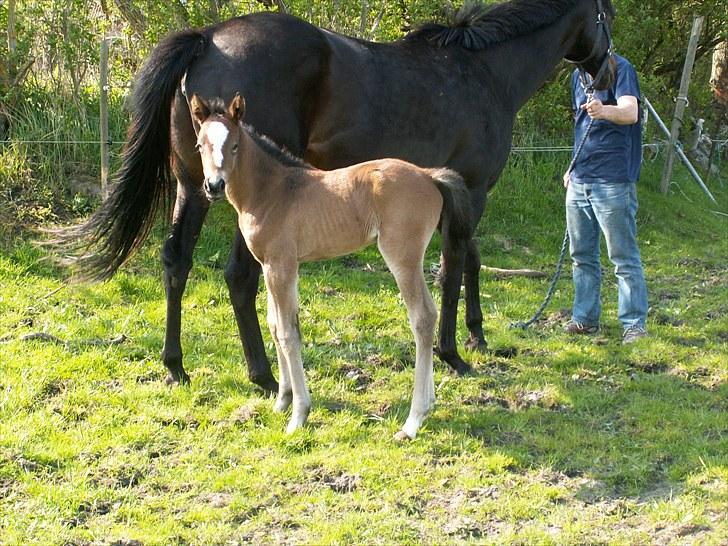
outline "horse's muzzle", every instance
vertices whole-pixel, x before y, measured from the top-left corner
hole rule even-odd
[[[225,198],[225,180],[221,177],[212,179],[206,178],[204,182],[204,189],[206,196],[211,202]]]

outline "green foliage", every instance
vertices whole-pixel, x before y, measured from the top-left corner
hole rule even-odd
[[[18,234],[18,230],[31,228],[73,215],[89,212],[90,206],[99,197],[99,123],[98,98],[94,89],[81,89],[77,100],[83,105],[84,117],[79,117],[77,102],[65,92],[58,95],[45,88],[27,86],[23,96],[5,110],[12,122],[8,144],[0,144],[0,242]],[[117,153],[124,136],[125,117],[121,107],[123,98],[116,94],[111,97],[111,139],[116,142],[112,149]]]

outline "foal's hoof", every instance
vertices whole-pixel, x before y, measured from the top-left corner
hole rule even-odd
[[[292,393],[281,396],[279,393],[274,404],[273,411],[276,413],[285,413],[291,405],[292,399]]]
[[[402,430],[400,430],[393,437],[396,442],[401,442],[399,443],[410,441],[414,439],[407,434],[407,433]]]
[[[304,409],[297,411],[294,409],[291,419],[288,424],[286,431],[287,434],[291,434],[304,426],[307,420],[311,408],[304,408]]]
[[[170,386],[188,385],[190,382],[190,378],[187,373],[182,370],[181,373],[174,373],[171,371],[169,372],[164,380],[165,385]]]
[[[475,352],[484,353],[486,352],[488,347],[487,342],[484,338],[481,338],[471,335],[465,343],[464,346],[466,350],[475,351]]]

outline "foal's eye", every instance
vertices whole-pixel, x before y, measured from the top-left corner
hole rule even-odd
[[[236,144],[232,146],[231,150],[233,154],[237,153],[238,149],[238,144]]]
[[[195,149],[199,154],[201,150],[201,145],[200,143],[196,143],[195,145]]]

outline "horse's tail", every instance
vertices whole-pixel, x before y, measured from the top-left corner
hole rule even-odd
[[[109,278],[145,241],[154,223],[158,209],[164,205],[168,218],[171,206],[172,180],[170,165],[170,135],[171,105],[181,80],[193,62],[206,49],[209,40],[204,31],[188,30],[167,37],[156,47],[137,75],[131,100],[132,114],[120,167],[115,176],[113,191],[99,209],[84,224],[56,231],[57,238],[50,244],[55,244],[72,256],[67,261],[77,266],[81,278],[102,279]]]
[[[463,248],[472,236],[475,225],[470,200],[469,191],[462,177],[455,171],[445,168],[431,170],[430,174],[435,184],[443,197],[443,206],[441,222],[442,237],[454,248]]]

